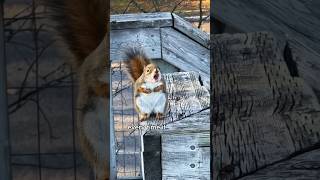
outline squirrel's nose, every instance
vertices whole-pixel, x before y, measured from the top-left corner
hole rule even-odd
[[[155,73],[158,73],[158,69],[156,69]]]

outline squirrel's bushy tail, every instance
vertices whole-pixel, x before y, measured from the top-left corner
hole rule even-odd
[[[149,64],[150,64],[150,60],[149,59],[141,48],[129,48],[131,49],[127,49],[125,53],[126,57],[125,65],[128,73],[130,77],[133,81],[136,81],[143,73],[144,67]]]
[[[109,1],[103,0],[43,0],[44,4],[48,7],[51,19],[55,21],[56,25],[55,29],[63,39],[69,49],[75,57],[72,61],[72,65],[76,68],[80,66],[86,57],[100,44],[104,37],[107,32],[107,21],[108,15]]]
[[[93,93],[96,88],[105,87],[103,92],[107,93],[109,83],[104,84],[97,80],[105,71],[108,58],[104,59],[102,55],[95,58],[86,59],[90,54],[94,53],[96,49],[102,42],[109,29],[109,1],[105,0],[42,0],[42,4],[49,8],[49,16],[55,23],[55,31],[61,36],[63,41],[74,56],[71,63],[75,70],[79,72],[79,90],[77,104],[77,127],[79,143],[82,152],[91,165],[94,169],[97,180],[107,180],[109,171],[108,163],[103,156],[107,152],[99,149],[94,146],[95,144],[99,143],[99,138],[97,138],[93,135],[85,132],[85,129],[90,129],[92,124],[99,120],[101,115],[99,113],[105,114],[103,112],[99,112],[96,116],[92,115],[87,117],[86,115],[96,107],[91,108],[92,104],[97,103],[96,97],[101,97]],[[106,118],[104,119],[107,121],[110,119]]]

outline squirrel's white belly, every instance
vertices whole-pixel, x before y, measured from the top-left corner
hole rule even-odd
[[[152,83],[147,82],[142,85],[141,87],[149,89],[153,89],[163,84],[161,81],[160,82]]]
[[[165,93],[161,92],[152,92],[154,93],[146,94],[140,94],[140,96],[136,98],[137,105],[139,108],[141,112],[150,114],[150,113],[154,112],[155,113],[164,113],[165,109],[166,102],[166,98]]]

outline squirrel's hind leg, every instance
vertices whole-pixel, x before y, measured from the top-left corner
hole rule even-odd
[[[139,115],[139,119],[140,121],[144,121],[148,119],[150,116],[150,114],[144,113],[140,113]]]
[[[151,113],[152,113],[152,110],[150,104],[141,97],[136,97],[136,108],[138,109],[139,117],[140,121],[144,121],[148,119],[149,118]]]
[[[156,114],[156,119],[159,120],[163,119],[165,114],[166,107],[167,101],[166,95],[163,93],[161,94],[160,94],[157,102],[155,106],[154,111]]]

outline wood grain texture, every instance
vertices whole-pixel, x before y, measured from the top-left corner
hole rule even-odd
[[[290,60],[285,60],[284,49],[281,45],[271,33],[257,32],[258,33],[240,34],[231,35],[227,34],[213,36],[213,46],[212,56],[214,60],[212,72],[214,73],[212,83],[213,88],[211,112],[214,125],[213,131],[212,148],[213,156],[215,160],[212,171],[213,173],[213,179],[232,179],[242,177],[255,171],[285,158],[299,151],[300,152],[315,145],[319,142],[320,124],[319,117],[320,107],[316,97],[310,87],[304,83],[301,78],[291,76],[287,64]],[[295,55],[291,57],[295,60]]]
[[[185,71],[194,71],[199,73],[205,85],[209,88],[210,80],[210,65],[209,63],[210,53],[209,49],[204,47],[187,36],[179,32],[172,28],[161,28],[162,50],[162,59]]]
[[[139,124],[144,127],[161,127],[166,126],[162,129],[141,129],[143,149],[149,154],[143,155],[144,163],[154,160],[153,164],[144,169],[145,179],[151,178],[171,180],[176,179],[210,179],[210,137],[209,102],[210,98],[208,90],[199,83],[199,74],[192,72],[181,72],[177,73],[164,74],[163,77],[165,81],[168,94],[168,109],[165,120],[159,121],[150,119]],[[153,172],[157,173],[161,169],[161,176],[149,176]],[[161,167],[156,167],[154,164],[159,164],[161,161]],[[156,155],[161,152],[161,159]],[[150,151],[153,152],[154,156],[150,156]],[[161,143],[159,147],[159,139],[161,139]]]
[[[209,48],[209,44],[210,36],[205,32],[197,28],[193,27],[191,23],[185,20],[179,16],[175,14],[172,14],[173,18],[173,27],[179,31],[183,33],[195,41],[208,48]]]
[[[156,59],[161,59],[161,50],[160,33],[160,29],[158,28],[138,28],[138,29],[116,30],[111,31],[110,36],[110,55],[111,61],[117,61],[124,60],[124,53],[126,49],[134,47],[139,47],[143,48],[146,54],[149,58]]]
[[[182,71],[194,71],[200,74],[202,82],[208,90],[210,86],[209,50],[209,35],[206,33],[192,26],[191,24],[175,14],[167,13],[145,13],[141,14],[135,14],[113,15],[111,18],[111,24],[112,28],[110,36],[111,40],[111,46],[110,55],[111,61],[115,61],[124,60],[124,52],[127,47],[142,47],[150,59],[162,59],[166,62],[176,67]]]
[[[307,152],[287,160],[279,162],[274,165],[268,167],[259,171],[258,171],[251,175],[245,176],[247,177],[240,178],[240,180],[255,180],[259,179],[268,180],[278,180],[282,179],[299,180],[305,179],[306,180],[319,180],[320,178],[320,170],[319,172],[320,164],[320,149],[317,149],[310,152]]]
[[[163,61],[176,67],[182,71],[194,71],[192,72],[186,72],[163,74],[168,94],[168,109],[165,119],[161,121],[151,119],[139,124],[141,136],[142,152],[142,156],[141,160],[144,179],[149,180],[168,179],[210,179],[210,139],[209,132],[210,124],[209,115],[210,95],[208,90],[210,85],[209,48],[209,35],[196,28],[193,28],[191,24],[171,13],[149,13],[143,14],[115,15],[111,17],[111,61],[125,60],[123,52],[127,47],[134,47],[141,46],[144,50],[149,58],[154,59],[162,59]],[[172,17],[176,18],[174,26]]]
[[[162,179],[165,180],[210,180],[210,147],[205,147],[207,148],[202,148],[198,151],[190,152],[171,152],[167,151],[162,153]]]
[[[215,2],[213,13],[216,18],[227,25],[231,25],[242,32],[272,31],[280,40],[289,39],[291,45],[301,58],[297,62],[299,71],[306,82],[318,91],[320,90],[320,63],[320,14],[318,10],[320,7],[320,1],[286,0],[275,0],[271,1],[265,0],[256,1],[252,0],[246,1],[220,0]]]
[[[110,21],[111,23],[111,30],[122,29],[143,28],[149,28],[170,27],[172,26],[172,18],[171,13],[167,12],[159,12],[157,13],[149,13],[131,14],[111,15]]]
[[[210,136],[209,131],[203,132],[195,132],[191,133],[187,131],[188,132],[182,132],[175,134],[162,134],[162,179],[187,179],[194,180],[198,179],[201,180],[210,179]]]
[[[199,75],[194,72],[179,72],[175,73],[163,74],[163,78],[166,84],[166,90],[168,98],[168,102],[166,114],[165,119],[159,121],[152,118],[146,121],[140,123],[141,126],[149,127],[154,126],[162,127],[166,124],[165,129],[151,129],[144,129],[146,133],[150,134],[169,133],[178,133],[179,131],[194,130],[200,131],[203,130],[209,130],[209,116],[210,96],[209,92],[205,87],[200,85],[199,79]],[[186,121],[192,124],[183,123],[185,121]]]

